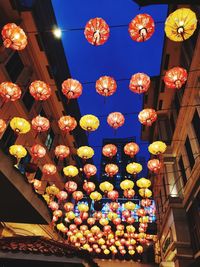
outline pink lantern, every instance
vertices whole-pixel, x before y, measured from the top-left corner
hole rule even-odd
[[[153,160],[149,160],[147,164],[148,169],[154,173],[158,173],[160,170],[162,166],[162,163],[157,159],[151,159]]]
[[[58,124],[60,129],[65,132],[68,133],[71,131],[72,131],[76,128],[77,124],[76,120],[73,117],[69,116],[63,116],[59,119]]]
[[[73,197],[76,202],[77,200],[77,202],[83,198],[83,193],[80,191],[74,191],[72,195],[72,197]]]
[[[11,101],[15,101],[18,100],[21,96],[21,90],[19,86],[11,82],[2,82],[0,85],[0,96],[3,100],[3,104],[4,103]]]
[[[107,122],[112,128],[117,129],[123,125],[125,121],[125,119],[122,113],[118,112],[112,112],[114,113],[110,113],[107,118]]]
[[[93,182],[84,182],[83,187],[83,189],[87,192],[85,193],[89,194],[94,191],[96,186],[95,185]]]
[[[59,191],[57,195],[56,196],[59,201],[60,202],[61,202],[67,199],[68,195],[67,192],[63,191]]]
[[[99,78],[96,82],[96,89],[97,93],[98,93],[103,96],[110,96],[114,94],[117,88],[117,86],[116,81],[111,77],[107,76],[103,76]]]
[[[119,193],[115,190],[111,190],[113,191],[110,191],[107,193],[107,197],[112,200],[114,201],[118,199],[119,195]]]
[[[53,201],[52,200],[49,204],[49,208],[53,211],[60,209],[59,208],[59,206],[57,202]]]
[[[155,110],[153,109],[152,109],[146,108],[148,109],[144,109],[139,113],[138,118],[141,124],[149,126],[151,126],[153,122],[155,122],[157,119],[157,114]]]
[[[187,79],[187,71],[183,68],[179,67],[175,67],[167,71],[164,77],[164,81],[166,86],[171,89],[179,89],[186,83]]]
[[[115,164],[106,164],[105,169],[105,171],[109,177],[112,177],[118,173],[119,169],[117,165]]]

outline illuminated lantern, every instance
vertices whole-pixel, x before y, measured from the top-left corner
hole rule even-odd
[[[68,166],[63,168],[63,171],[66,176],[69,177],[73,178],[74,177],[78,175],[78,170],[75,166],[71,165]]]
[[[111,191],[110,190],[107,194],[107,197],[112,200],[114,201],[118,199],[119,195],[118,191],[114,190]]]
[[[135,221],[136,220],[132,217],[128,217],[127,219],[126,217],[126,221],[127,223],[132,225]]]
[[[143,252],[143,247],[139,245],[139,246],[136,247],[137,252],[140,254]]]
[[[142,165],[138,163],[134,162],[130,163],[126,166],[126,171],[130,174],[135,175],[141,172],[142,170]]]
[[[155,30],[155,26],[153,18],[150,15],[146,14],[139,14],[130,22],[128,30],[131,38],[135,41],[139,42],[143,42],[148,40],[153,34]]]
[[[87,146],[82,146],[78,148],[77,151],[77,155],[81,158],[85,160],[92,158],[94,154],[94,151],[91,147]]]
[[[33,186],[35,190],[39,190],[42,184],[42,182],[40,180],[36,179],[34,179],[33,184]]]
[[[113,220],[117,218],[118,216],[118,214],[114,212],[110,212],[107,214],[107,218],[112,221]]]
[[[157,120],[157,114],[155,110],[153,109],[152,109],[146,108],[148,109],[144,109],[139,113],[138,118],[141,124],[145,125],[150,126]]]
[[[185,8],[181,8],[176,10],[168,16],[165,22],[165,31],[166,35],[169,39],[173,41],[180,42],[185,40],[191,37],[195,30],[197,26],[197,20],[196,15],[191,9]]]
[[[147,188],[143,188],[139,189],[139,192],[140,196],[144,197],[145,198],[150,198],[152,195],[152,191]]]
[[[134,181],[133,183],[131,180],[126,179],[120,183],[120,186],[122,190],[124,190],[133,189],[134,185]]]
[[[118,216],[118,218],[116,218],[112,220],[113,224],[117,225],[121,224],[121,220]]]
[[[123,125],[125,121],[125,119],[122,113],[118,112],[113,112],[109,114],[107,118],[107,122],[112,128],[117,129]]]
[[[151,200],[147,199],[143,199],[141,200],[141,204],[143,207],[147,207],[151,206]]]
[[[137,215],[140,217],[142,217],[146,215],[146,210],[145,210],[141,208],[137,210]]]
[[[102,45],[107,41],[109,37],[110,31],[109,27],[105,21],[101,18],[95,17],[97,18],[93,18],[88,21],[85,27],[84,33],[85,37],[89,43],[96,46],[101,45]]]
[[[51,199],[49,195],[47,194],[43,194],[42,196],[48,205],[50,203]]]
[[[96,226],[94,226],[90,229],[93,234],[96,234],[100,232],[100,228],[99,227],[95,225]]]
[[[103,251],[105,255],[106,255],[110,254],[110,250],[108,249],[106,249]]]
[[[88,217],[87,222],[89,225],[94,225],[95,223],[95,218],[89,218]]]
[[[100,190],[105,193],[112,191],[114,187],[112,184],[106,181],[104,182],[102,182],[99,186]]]
[[[148,146],[148,149],[151,154],[157,155],[162,154],[166,151],[167,147],[165,143],[161,141],[156,141],[154,142]]]
[[[140,94],[146,92],[149,88],[150,84],[150,80],[149,76],[143,73],[139,73],[132,75],[129,86],[129,88],[132,92]]]
[[[109,223],[108,219],[104,218],[101,218],[99,221],[99,223],[103,226],[110,224]]]
[[[129,210],[126,210],[122,211],[122,216],[127,219],[127,218],[131,216],[131,212]]]
[[[16,160],[19,160],[27,155],[27,150],[21,145],[13,145],[9,147],[9,153],[16,158],[18,159]]]
[[[87,212],[89,209],[88,205],[83,203],[82,203],[78,205],[78,210],[81,212]]]
[[[139,147],[136,143],[132,142],[128,143],[124,146],[124,153],[129,156],[132,157],[134,157],[139,151]]]
[[[112,177],[118,173],[119,169],[117,165],[115,164],[106,164],[105,169],[105,171],[109,177]]]
[[[33,97],[35,100],[39,100],[41,101],[46,100],[50,97],[51,93],[51,89],[49,85],[42,81],[38,80],[35,80],[37,81],[32,82],[29,88],[30,93]]]
[[[64,145],[59,145],[55,148],[54,152],[57,158],[63,159],[69,156],[70,152],[70,151],[69,147],[68,147]]]
[[[90,164],[86,164],[85,166],[84,164],[83,170],[85,174],[88,179],[92,176],[93,176],[97,173],[97,169],[95,165]]]
[[[99,78],[96,82],[96,89],[97,93],[98,93],[103,96],[110,96],[114,94],[117,88],[117,86],[116,82],[112,77],[108,76],[103,76]]]
[[[78,217],[77,216],[74,220],[74,222],[77,226],[78,225],[82,224],[82,219]]]
[[[67,219],[71,221],[72,220],[75,218],[75,215],[73,211],[71,211],[65,214],[65,215]]]
[[[102,199],[102,196],[99,192],[95,191],[90,194],[90,198],[95,201],[98,201]]]
[[[140,178],[139,181],[138,179],[136,183],[139,188],[147,188],[151,186],[151,181],[148,179],[144,178]]]
[[[42,173],[48,175],[54,175],[56,173],[56,169],[57,170],[55,165],[53,164],[46,164],[44,165],[43,165],[42,169]]]
[[[125,190],[124,193],[123,193],[126,198],[130,199],[134,197],[135,193],[136,192],[132,189],[127,189],[129,190]]]
[[[128,233],[132,233],[135,232],[135,227],[131,225],[127,225],[129,226],[126,226],[126,229]]]
[[[157,159],[151,159],[153,160],[149,160],[147,164],[148,169],[154,173],[158,173],[160,170],[162,166],[162,163]]]
[[[60,190],[58,190],[60,189],[56,187],[54,183],[53,185],[46,187],[46,192],[49,196],[50,195],[54,196],[58,194]]]
[[[55,216],[59,218],[62,217],[62,213],[63,214],[61,210],[56,210],[53,212],[53,216]]]
[[[25,134],[30,131],[31,127],[30,128],[30,123],[26,120],[22,118],[18,117],[13,117],[10,122],[10,128],[11,126],[12,130],[14,130],[16,134]]]
[[[84,182],[83,187],[83,189],[87,192],[85,193],[89,194],[94,191],[96,186],[95,185],[93,182]]]
[[[69,182],[65,183],[65,189],[66,189],[68,193],[72,193],[72,192],[76,191],[77,187],[77,184],[76,183],[72,181],[67,181]]]
[[[2,82],[0,85],[0,96],[3,100],[3,104],[4,103],[11,101],[15,101],[18,100],[21,96],[21,90],[19,86],[11,82]]]
[[[73,117],[69,116],[62,116],[58,121],[58,125],[60,129],[66,133],[70,133],[69,132],[74,130],[76,128],[77,124],[76,120]]]
[[[131,256],[135,254],[135,250],[128,250],[128,252]]]
[[[73,211],[74,207],[74,204],[70,202],[66,202],[64,205],[64,208],[66,212]]]
[[[136,204],[130,201],[126,202],[124,205],[125,209],[126,209],[131,211],[135,209]]]
[[[32,146],[30,150],[32,155],[33,159],[42,158],[46,155],[46,150],[42,145],[36,144]]]
[[[67,192],[63,191],[59,191],[56,196],[59,201],[60,202],[61,202],[67,199],[68,195]]]
[[[79,97],[82,93],[82,87],[81,83],[77,80],[69,78],[70,79],[65,80],[62,84],[62,93],[69,99],[75,99]]]
[[[32,119],[31,124],[32,124],[32,128],[39,133],[42,132],[44,132],[48,130],[50,126],[49,120],[46,118],[39,115]]]
[[[115,156],[117,152],[117,147],[115,145],[111,144],[108,144],[104,145],[104,146],[102,150],[102,154],[106,157],[107,157],[111,158]]]
[[[187,72],[184,68],[178,67],[174,67],[166,72],[164,78],[164,82],[167,87],[171,89],[179,89],[186,83],[187,79]]]
[[[6,48],[10,48],[14,50],[22,50],[26,47],[27,43],[27,37],[25,33],[22,28],[18,26],[14,23],[9,23],[5,25],[4,26],[1,32],[3,40],[3,43]]]
[[[0,134],[4,132],[6,128],[6,122],[2,119],[0,119]]]
[[[82,116],[79,122],[80,125],[82,129],[89,132],[97,130],[97,127],[98,129],[100,122],[99,124],[99,120],[96,116],[89,114],[88,115]]]
[[[67,231],[67,227],[62,223],[60,223],[56,225],[56,227],[58,230],[59,231],[63,232],[63,233]]]
[[[77,202],[83,198],[83,193],[80,191],[75,191],[74,193],[73,191],[72,197],[73,197],[76,202],[77,200]]]
[[[115,202],[111,202],[109,205],[109,207],[112,211],[116,211],[119,207],[119,203]],[[112,191],[111,190],[111,192],[112,192]]]
[[[51,201],[48,206],[49,206],[49,208],[53,211],[60,209],[59,208],[59,206],[57,202],[53,201]]]

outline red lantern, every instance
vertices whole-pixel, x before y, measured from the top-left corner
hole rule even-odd
[[[39,190],[42,184],[42,182],[40,180],[36,179],[34,179],[33,184],[34,189],[35,189],[37,192],[38,188]]]
[[[6,122],[2,119],[0,119],[0,134],[3,133],[6,128]]]
[[[112,211],[116,211],[119,207],[119,203],[115,202],[111,202],[109,205],[109,207]]]
[[[97,169],[95,165],[90,164],[86,164],[85,166],[84,164],[83,170],[85,174],[88,179],[92,176],[93,176],[97,173]]]
[[[50,126],[49,120],[46,118],[39,115],[39,116],[36,117],[32,119],[31,124],[32,124],[32,128],[39,133],[42,132],[44,132],[48,130]]]
[[[110,190],[107,194],[107,197],[113,201],[116,201],[118,199],[119,195],[118,191],[114,190],[111,191]]]
[[[107,173],[109,177],[112,177],[118,173],[119,169],[117,165],[115,164],[106,164],[105,168],[105,172]]]
[[[99,78],[96,82],[96,89],[97,93],[98,93],[103,96],[110,96],[114,94],[117,88],[117,86],[116,82],[112,77],[108,76],[103,76]]]
[[[42,145],[36,144],[32,146],[30,150],[32,155],[33,159],[42,158],[46,155],[46,150]]]
[[[2,82],[0,85],[0,98],[1,96],[3,100],[3,104],[4,103],[11,101],[15,101],[18,100],[21,96],[21,90],[19,86],[11,82]]]
[[[149,88],[150,84],[150,80],[149,76],[143,73],[139,73],[132,75],[129,86],[129,88],[132,92],[140,94],[146,92]]]
[[[124,153],[132,158],[133,157],[139,152],[139,147],[136,143],[132,142],[128,143],[124,146]]]
[[[59,193],[55,196],[58,198],[59,202],[61,202],[67,199],[68,195],[67,192],[63,191],[59,191]]]
[[[51,93],[51,89],[49,85],[42,81],[38,80],[37,80],[33,82],[32,82],[29,88],[30,93],[36,100],[40,100],[41,101],[46,100],[50,97]]]
[[[140,217],[142,217],[146,215],[146,210],[145,210],[141,208],[137,210],[137,215]]]
[[[117,147],[115,145],[111,144],[108,144],[104,145],[104,146],[102,150],[103,155],[106,157],[107,157],[111,158],[115,156],[117,152]]]
[[[96,186],[95,185],[93,182],[84,182],[83,187],[83,189],[87,192],[85,193],[89,194],[94,191]]]
[[[187,72],[184,68],[178,67],[174,67],[166,72],[164,77],[164,81],[166,86],[171,89],[179,89],[183,86],[182,85],[186,83],[187,79]]]
[[[70,151],[69,147],[68,147],[64,145],[58,145],[57,147],[56,145],[55,151],[54,151],[57,158],[63,159],[69,156],[70,152]]]
[[[122,212],[122,216],[125,218],[127,218],[131,216],[131,212],[129,210],[125,210]]]
[[[49,204],[49,208],[53,211],[60,209],[59,208],[59,206],[57,202],[53,201],[52,200]]]
[[[123,193],[126,198],[131,199],[134,197],[135,193],[136,192],[132,189],[127,189],[129,190],[125,190],[124,193]]]
[[[43,165],[42,169],[42,173],[48,175],[54,175],[56,173],[56,169],[57,170],[55,165],[53,164],[46,164],[44,165]]]
[[[78,225],[82,224],[82,219],[80,217],[76,217],[74,220],[74,222],[77,226]]]
[[[162,163],[157,159],[151,159],[153,160],[149,160],[147,164],[148,169],[154,173],[158,173],[160,170],[162,166]]]
[[[101,18],[97,18],[99,17],[91,19],[87,22],[84,32],[85,37],[90,44],[95,45],[102,45],[108,40],[110,32],[109,27],[105,21]]]
[[[107,118],[107,122],[112,128],[116,129],[120,127],[124,124],[125,120],[125,119],[122,113],[118,112],[112,112],[114,113],[110,113]]]
[[[142,199],[141,201],[141,205],[144,207],[149,207],[151,204],[151,200],[149,199]]]
[[[76,128],[77,124],[76,120],[73,117],[69,116],[63,116],[59,119],[58,124],[60,129],[65,132],[68,133],[71,131],[72,131]]]
[[[14,50],[22,50],[26,47],[27,43],[27,37],[25,33],[22,28],[21,28],[14,23],[7,23],[3,28],[1,34],[2,34],[3,42],[3,43],[6,48],[10,48]]]
[[[70,79],[65,80],[62,84],[62,91],[65,96],[69,99],[75,99],[79,97],[82,93],[82,87],[81,83],[77,80],[69,78]]]
[[[122,224],[121,223],[121,219],[118,217],[114,219],[113,220],[112,222],[116,225]]]
[[[152,109],[146,108],[148,109],[144,109],[139,113],[138,118],[141,124],[149,126],[151,126],[153,122],[155,122],[157,119],[157,114],[155,110],[153,109]]]
[[[95,220],[96,222],[95,218],[91,218],[93,217],[89,218],[88,217],[87,222],[90,226],[95,224]]]
[[[96,212],[95,212],[93,216],[96,220],[100,220],[102,217],[102,212],[98,211]]]
[[[83,221],[88,219],[89,215],[88,212],[82,212],[81,211],[80,216]]]
[[[72,197],[73,197],[76,202],[77,200],[77,202],[83,198],[83,193],[80,191],[75,191],[74,193],[73,191]]]
[[[155,26],[153,18],[150,15],[146,14],[139,14],[130,22],[129,27],[129,33],[131,37],[134,41],[140,42],[147,41],[153,34],[155,30]]]
[[[70,202],[68,202],[64,204],[64,208],[66,212],[69,212],[74,210],[74,204]]]
[[[127,219],[126,217],[126,222],[129,224],[133,224],[135,221],[136,220],[132,217],[128,217]]]
[[[67,181],[69,182],[65,183],[65,189],[66,189],[68,193],[72,193],[72,192],[76,191],[77,187],[77,183],[73,181]]]

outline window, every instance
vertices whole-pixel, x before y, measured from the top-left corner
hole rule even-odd
[[[170,123],[172,135],[174,133],[175,129],[175,123],[173,113],[171,113],[170,118]]]
[[[159,104],[158,110],[162,110],[163,100],[161,100],[160,99]]]
[[[165,90],[165,84],[164,80],[162,80],[160,92],[164,92]]]
[[[9,124],[3,135],[1,139],[1,147],[5,150],[3,151],[8,152],[9,147],[14,144],[17,138],[17,135],[13,133],[13,131],[10,126]]]
[[[182,156],[181,156],[178,162],[179,165],[182,178],[183,185],[185,186],[187,182],[187,177],[185,171],[184,165],[183,161]]]
[[[41,39],[41,36],[38,34],[35,35],[38,45],[38,46],[40,50],[40,51],[44,51],[44,47]]]
[[[195,161],[191,146],[189,138],[187,137],[186,139],[185,146],[188,158],[190,165],[191,171],[195,163]]]
[[[30,111],[33,105],[35,100],[34,99],[32,95],[30,93],[28,89],[29,88],[26,88],[26,92],[24,94],[22,98],[22,100],[27,110]]]
[[[170,56],[169,54],[166,54],[165,59],[164,65],[164,69],[167,70],[168,69]]]
[[[180,109],[180,104],[178,95],[176,92],[174,100],[176,112],[177,112],[177,116],[178,116]]]
[[[23,63],[18,53],[19,52],[14,52],[5,66],[5,67],[12,82],[16,82],[17,79],[24,67]]]
[[[48,65],[47,64],[46,68],[48,72],[50,78],[53,79],[54,79],[53,72],[50,66]]]
[[[168,144],[170,144],[171,143],[172,135],[171,133],[169,120],[167,116],[160,116],[158,120],[158,131],[160,140],[162,140]]]
[[[199,117],[198,112],[196,109],[195,112],[193,116],[192,123],[196,136],[198,142],[200,145],[200,121]]]
[[[45,144],[49,151],[51,149],[54,139],[55,135],[52,129],[51,128],[48,134],[46,139]]]

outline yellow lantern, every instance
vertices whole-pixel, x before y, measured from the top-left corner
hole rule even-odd
[[[136,183],[139,188],[147,188],[151,186],[151,181],[148,179],[142,177],[141,179],[140,177],[139,181],[138,179]]]
[[[99,192],[95,191],[90,194],[90,198],[95,201],[98,201],[102,199],[102,196]]]
[[[90,245],[86,243],[86,245],[85,243],[82,247],[82,249],[87,250],[90,248]]]
[[[56,225],[56,227],[59,231],[64,232],[65,232],[67,228],[65,226],[63,223],[60,223]]]
[[[89,114],[84,116],[80,119],[79,123],[82,129],[86,130],[84,131],[89,131],[89,132],[97,130],[97,127],[98,129],[100,122],[99,124],[99,120],[96,116]]]
[[[77,155],[81,158],[85,160],[88,159],[92,158],[94,154],[94,151],[91,147],[87,146],[81,146],[81,147],[77,149]]]
[[[105,192],[109,192],[113,190],[114,188],[114,186],[112,184],[107,181],[103,182],[99,185],[99,187],[101,191],[107,193]]]
[[[133,225],[130,225],[126,226],[126,229],[128,233],[134,233],[136,229],[135,228]]]
[[[77,232],[75,236],[79,239],[80,239],[84,236],[83,235],[80,231],[78,232]]]
[[[124,231],[122,230],[117,230],[115,233],[116,236],[123,236],[124,235]]]
[[[135,254],[135,250],[129,250],[128,252],[130,255],[134,255]]]
[[[148,223],[149,221],[149,217],[148,216],[144,216],[140,218],[139,221],[141,223]]]
[[[91,231],[93,234],[98,233],[101,231],[99,227],[95,225],[95,227],[94,225],[91,229]]]
[[[106,249],[103,251],[105,255],[108,255],[110,252],[110,250]]]
[[[105,240],[102,238],[101,238],[97,241],[99,245],[104,245],[105,244]]]
[[[47,194],[46,194],[42,195],[42,196],[48,205],[50,203],[51,199],[49,195]]]
[[[130,180],[126,179],[120,183],[120,186],[122,190],[126,190],[131,189],[134,187],[134,182]]]
[[[140,196],[144,197],[145,198],[150,198],[152,195],[152,191],[150,189],[146,188],[141,188],[143,189],[139,189],[139,192]]]
[[[11,147],[10,145],[9,152],[10,154],[15,157],[19,160],[27,155],[27,150],[21,145],[12,145]]]
[[[141,172],[142,170],[142,165],[138,163],[134,162],[130,163],[126,166],[126,171],[130,174],[135,175]]]
[[[53,185],[46,187],[46,193],[49,195],[54,195],[54,196],[58,194],[60,190],[58,190],[60,189],[56,187],[54,183]]]
[[[140,254],[143,252],[143,247],[140,245],[136,247],[137,252]]]
[[[153,143],[149,145],[148,149],[150,153],[156,155],[163,154],[166,150],[167,147],[165,143],[161,141],[157,141],[153,142]]]
[[[136,204],[130,201],[126,202],[124,205],[125,209],[126,209],[131,211],[135,209]]]
[[[79,171],[78,171],[77,167],[73,166],[74,165],[70,165],[68,166],[63,168],[63,171],[65,175],[69,177],[73,177],[77,176]]]
[[[11,119],[10,123],[10,127],[16,132],[14,133],[21,134],[25,134],[30,131],[31,127],[29,122],[23,118],[17,117],[13,117],[15,118]]]
[[[181,8],[176,10],[168,16],[165,22],[165,31],[166,35],[169,39],[173,41],[180,42],[185,40],[191,37],[195,30],[197,26],[197,20],[196,15],[191,9],[185,8]]]
[[[118,214],[114,212],[109,212],[107,216],[107,217],[109,220],[113,220],[117,218],[118,216]]]
[[[109,223],[108,219],[104,218],[101,218],[99,221],[99,223],[103,226],[110,224]]]
[[[75,213],[72,211],[70,211],[65,214],[65,215],[68,220],[73,220],[75,217]]]
[[[117,247],[121,246],[121,243],[118,239],[115,243],[115,244]]]
[[[78,210],[81,212],[87,212],[89,209],[88,205],[83,203],[82,203],[78,205]]]
[[[132,238],[131,240],[130,238],[130,243],[131,245],[135,245],[136,244],[136,240]]]

